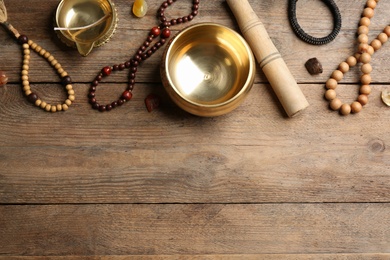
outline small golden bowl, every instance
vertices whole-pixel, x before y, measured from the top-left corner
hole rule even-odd
[[[170,97],[179,107],[188,112],[195,115],[209,117],[222,115],[231,111],[240,105],[249,92],[253,84],[256,71],[256,65],[254,57],[250,48],[246,41],[235,31],[219,24],[211,23],[199,23],[183,30],[176,35],[165,49],[161,66],[161,75],[163,84]]]
[[[56,28],[57,34],[62,41],[69,46],[76,47],[81,55],[86,56],[91,52],[94,47],[98,47],[108,42],[111,37],[114,33],[118,22],[117,13],[115,6],[111,0],[62,0],[57,6],[55,18]]]

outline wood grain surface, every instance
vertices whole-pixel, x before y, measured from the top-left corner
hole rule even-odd
[[[59,1],[21,0],[5,0],[10,22],[20,31],[52,53],[72,77],[77,99],[67,112],[51,114],[34,107],[23,96],[19,77],[22,58],[20,47],[4,30],[0,30],[0,69],[9,75],[9,83],[0,89],[0,259],[100,259],[105,260],[152,259],[390,259],[390,138],[389,134],[390,110],[380,99],[381,91],[390,87],[390,46],[387,42],[373,57],[373,83],[369,103],[360,114],[343,117],[329,110],[324,95],[324,84],[338,64],[356,52],[356,30],[365,0],[337,1],[343,20],[342,29],[335,41],[323,46],[313,46],[300,41],[291,30],[287,17],[287,0],[249,1],[263,23],[310,104],[298,117],[288,118],[259,67],[254,86],[245,102],[231,113],[218,117],[204,118],[191,115],[178,108],[169,98],[162,87],[159,70],[162,54],[161,49],[138,68],[133,100],[107,114],[91,110],[87,96],[90,82],[103,66],[117,64],[131,58],[152,27],[158,25],[155,13],[162,1],[148,0],[149,10],[144,18],[136,18],[130,13],[133,1],[115,0],[119,15],[118,29],[112,39],[104,46],[94,49],[88,57],[81,57],[75,49],[63,45],[53,31],[53,14]],[[51,102],[61,102],[65,97],[54,71],[43,59],[33,54],[30,69],[31,87],[43,98]],[[315,36],[327,35],[332,27],[331,13],[321,1],[299,0],[297,17],[303,28]],[[224,0],[202,1],[198,15],[192,22],[170,28],[175,33],[192,24],[203,22],[216,22],[237,30],[238,25]],[[106,102],[116,99],[126,87],[127,70],[107,78],[98,88],[98,98]],[[337,90],[339,96],[346,102],[352,102],[358,94],[359,69],[353,68],[345,77]],[[390,1],[380,1],[370,27],[369,38],[374,38],[389,22]],[[191,0],[179,0],[166,10],[166,15],[173,18],[190,13]],[[306,70],[303,63],[316,56],[323,65],[324,73],[312,77]],[[143,100],[150,92],[162,96],[162,105],[149,114]]]

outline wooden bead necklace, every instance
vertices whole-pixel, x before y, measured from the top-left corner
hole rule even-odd
[[[166,18],[165,13],[166,8],[173,4],[177,0],[166,0],[161,5],[157,12],[157,16],[161,22],[159,26],[152,28],[146,40],[131,59],[123,63],[116,65],[103,67],[91,84],[88,96],[92,108],[101,112],[109,111],[117,107],[122,105],[128,101],[130,101],[133,95],[132,92],[134,88],[137,69],[140,64],[147,59],[160,48],[164,45],[171,34],[170,27],[174,25],[188,22],[194,19],[194,17],[198,14],[199,4],[200,0],[192,0],[192,11],[189,15],[170,20],[170,21]],[[114,71],[122,71],[129,68],[128,85],[126,89],[117,100],[105,105],[99,104],[96,98],[96,93],[97,87],[102,80],[104,78],[108,76]],[[160,35],[160,39],[152,46],[151,45],[154,39],[158,37]]]
[[[21,35],[7,20],[7,13],[4,2],[3,0],[0,0],[0,23],[16,38],[18,43],[22,46],[23,54],[23,63],[22,67],[21,76],[22,84],[24,93],[28,101],[43,109],[44,110],[49,112],[66,111],[75,99],[75,97],[71,79],[67,72],[63,69],[60,63],[47,51],[24,35]],[[34,51],[39,55],[46,59],[50,64],[57,72],[61,80],[62,85],[64,86],[67,92],[68,97],[63,104],[53,105],[49,104],[41,99],[36,93],[31,90],[28,74],[29,74],[30,52],[31,54],[30,49]]]
[[[325,97],[330,103],[330,108],[335,111],[339,111],[343,115],[347,115],[351,113],[357,113],[361,111],[364,105],[368,104],[368,96],[371,92],[370,84],[372,80],[370,73],[374,70],[370,64],[371,58],[374,53],[381,48],[383,44],[387,41],[390,36],[390,25],[386,26],[382,32],[369,44],[368,33],[371,19],[374,15],[374,9],[376,8],[378,0],[367,0],[366,5],[363,11],[359,24],[358,31],[357,29],[359,47],[356,54],[347,58],[346,61],[340,63],[337,70],[333,71],[331,77],[327,80]],[[360,78],[361,85],[358,98],[351,104],[343,104],[341,100],[337,98],[335,89],[337,88],[338,84],[343,78],[345,73],[358,64],[360,64],[360,70],[362,74]]]

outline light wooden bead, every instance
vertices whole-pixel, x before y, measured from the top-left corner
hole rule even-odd
[[[367,44],[369,43],[360,43],[358,48],[360,53],[363,53],[368,52],[369,45]]]
[[[43,100],[38,99],[35,101],[35,105],[39,107],[41,105],[42,101]]]
[[[61,74],[65,71],[64,70],[61,66],[61,68],[58,68],[57,70],[59,74]]]
[[[59,63],[58,63],[53,67],[57,70],[58,70],[62,68],[61,64]]]
[[[23,65],[22,68],[24,70],[29,70],[29,66],[27,65]]]
[[[27,80],[23,80],[22,83],[23,86],[29,86],[29,81]]]
[[[26,70],[22,70],[21,75],[24,75],[22,76],[26,75],[27,76],[28,75],[28,71]]]
[[[338,82],[342,80],[344,75],[340,70],[335,70],[332,74],[332,78],[336,80]]]
[[[72,102],[70,99],[66,99],[68,100],[65,100],[65,103],[68,107],[69,106],[73,103]]]
[[[382,44],[386,43],[388,41],[388,37],[386,33],[383,32],[379,34],[377,38]]]
[[[30,63],[29,59],[24,59],[23,61],[23,65],[29,65]]]
[[[60,74],[61,76],[62,77],[68,76],[68,73],[65,71],[64,71]]]
[[[371,89],[370,85],[362,85],[360,88],[360,94],[369,95],[371,93]]]
[[[26,90],[25,93],[26,96],[30,95],[32,92],[31,90]]]
[[[357,53],[354,55],[356,59],[360,61],[361,53],[357,52],[359,53]]]
[[[359,25],[358,32],[359,35],[363,34],[367,35],[369,33],[369,29],[368,26],[362,25],[360,27]]]
[[[37,44],[35,43],[33,43],[30,45],[32,49],[35,49],[37,46]]]
[[[25,49],[29,49],[31,47],[26,43],[21,46]]]
[[[73,89],[69,90],[68,91],[68,95],[74,95],[75,93]]]
[[[367,104],[368,102],[368,96],[363,94],[361,94],[360,96],[359,94],[357,101],[363,106]]]
[[[371,55],[372,56],[374,54],[375,50],[371,45],[369,45],[367,53]]]
[[[369,41],[367,34],[360,34],[358,37],[358,41],[361,43],[368,43],[368,39]]]
[[[338,82],[333,78],[331,78],[327,80],[326,84],[326,88],[331,89],[336,89],[338,84]]]
[[[46,59],[50,62],[52,62],[55,58],[51,55]]]
[[[363,17],[360,19],[360,23],[358,24],[365,26],[369,27],[369,26],[371,22],[369,18],[367,17]]]
[[[30,53],[31,53],[29,49],[24,49],[23,51],[24,55],[30,55]]]
[[[349,56],[351,57],[348,57],[346,61],[349,66],[352,67],[356,65],[357,63],[357,59],[353,56]]]
[[[374,10],[372,8],[368,7],[366,7],[363,11],[363,16],[368,18],[372,18],[374,15]]]
[[[44,101],[42,101],[40,105],[40,106],[43,110],[46,106],[48,104]]]
[[[63,104],[62,105],[62,109],[63,111],[67,111],[69,107],[67,106],[69,105]]]
[[[339,65],[339,70],[343,73],[347,73],[349,71],[350,67],[347,62],[341,62]]]
[[[366,6],[371,8],[374,9],[375,9],[377,4],[375,0],[368,0],[366,4]]]
[[[365,74],[361,76],[361,83],[364,85],[368,85],[370,84],[372,79],[370,74]]]
[[[333,99],[330,103],[330,108],[335,111],[339,110],[342,105],[342,103],[340,99],[337,98]]]
[[[343,115],[349,115],[351,112],[351,106],[348,104],[343,104],[340,108],[340,113]]]
[[[71,84],[67,84],[69,85],[66,85],[66,90],[68,90],[68,91],[73,89],[72,85]]]
[[[75,100],[75,96],[73,95],[69,95],[68,98],[70,101],[74,101]]]
[[[325,93],[325,98],[329,101],[331,101],[336,98],[336,91],[332,89],[328,89]]]
[[[57,107],[53,105],[52,107],[51,105],[51,111],[52,113],[57,112]]]
[[[31,90],[30,86],[28,85],[26,85],[23,87],[23,91],[26,91]]]
[[[388,26],[386,26],[383,32],[386,33],[387,36],[390,37],[390,25]]]
[[[351,107],[351,112],[354,113],[359,113],[362,109],[362,105],[358,102],[356,101],[352,103],[350,107]]]
[[[34,44],[33,43],[33,41],[32,40],[28,40],[27,44],[30,45]]]
[[[367,53],[363,53],[362,55],[361,53],[360,60],[361,62],[365,64],[370,62],[371,60],[371,55]]]
[[[363,64],[361,68],[361,72],[365,74],[367,74],[371,73],[373,69],[372,70],[372,66],[368,63],[367,64]]]
[[[46,59],[51,56],[50,52],[45,51],[47,52],[44,54],[44,58],[46,58]]]
[[[29,79],[27,75],[23,75],[23,76],[20,78],[24,81]]]
[[[42,50],[42,47],[40,46],[35,46],[37,47],[33,49],[38,53]]]
[[[46,51],[47,50],[43,49],[38,53],[42,56],[44,56],[46,52]]]
[[[49,104],[47,104],[45,108],[46,111],[51,111],[51,107],[53,107]]]
[[[59,62],[55,59],[54,59],[50,62],[53,67]]]
[[[57,111],[62,111],[62,106],[63,105],[59,104],[57,106]]]
[[[371,42],[370,46],[371,45],[375,51],[379,50],[382,46],[382,44],[380,40],[376,39],[375,39]]]

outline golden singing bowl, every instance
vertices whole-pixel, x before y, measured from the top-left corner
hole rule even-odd
[[[221,25],[213,23],[199,23],[183,30],[176,35],[170,42],[164,52],[161,68],[161,75],[163,84],[168,94],[175,103],[184,110],[195,115],[202,116],[217,116],[228,113],[240,105],[249,92],[253,84],[256,70],[256,65],[254,57],[249,46],[241,36],[233,30]]]
[[[114,4],[109,0],[62,0],[57,7],[55,18],[56,26],[58,28],[58,37],[69,46],[76,47],[81,55],[86,56],[90,53],[93,48],[100,46],[109,41],[110,37],[114,34],[118,22],[117,13]]]

